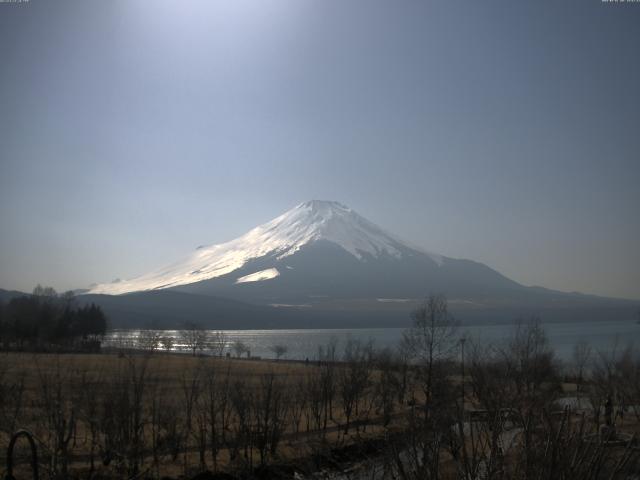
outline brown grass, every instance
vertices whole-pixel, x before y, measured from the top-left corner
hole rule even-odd
[[[230,370],[230,380],[257,388],[262,377],[268,374],[274,374],[285,383],[286,389],[292,391],[303,378],[317,373],[318,367],[313,363],[204,357],[194,357],[187,355],[156,353],[151,355],[83,354],[2,353],[0,357],[0,372],[4,372],[2,382],[7,385],[24,381],[24,392],[22,398],[23,409],[15,428],[26,428],[35,434],[39,442],[40,455],[44,458],[52,443],[47,426],[43,419],[43,385],[48,382],[60,382],[65,397],[71,399],[83,394],[78,390],[90,388],[88,398],[99,403],[102,392],[99,387],[105,380],[126,376],[128,367],[133,363],[138,368],[146,366],[146,383],[148,388],[144,408],[148,412],[151,400],[157,392],[170,402],[180,405],[184,398],[184,385],[190,381],[199,369],[213,369],[221,375]],[[371,424],[366,430],[353,428],[348,436],[343,433],[344,417],[337,398],[324,440],[327,444],[340,445],[373,437],[381,433],[382,428]],[[295,434],[291,423],[286,427],[285,436],[278,451],[278,458],[283,461],[311,452],[314,443],[320,442],[320,432],[312,429],[308,432],[302,419],[301,434]],[[88,469],[89,441],[89,428],[83,420],[78,420],[70,450],[71,466],[76,472]],[[157,474],[176,476],[190,469],[197,472],[198,458],[194,440],[190,439],[186,452],[173,459],[163,456],[161,469]],[[97,472],[109,476],[120,476],[112,468],[100,466],[100,457],[96,455]],[[217,468],[230,469],[229,452],[221,451]],[[0,451],[5,452],[9,439],[9,431],[0,431]],[[150,427],[145,432],[145,444],[150,446]],[[150,463],[151,452],[146,452],[146,463]],[[5,458],[0,459],[0,469],[5,467]]]

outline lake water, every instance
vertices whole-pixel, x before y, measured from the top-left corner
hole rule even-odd
[[[249,349],[252,356],[264,358],[275,358],[271,348],[276,345],[286,345],[287,353],[284,358],[301,360],[317,358],[319,347],[325,346],[334,339],[338,341],[337,349],[338,355],[342,352],[345,342],[350,338],[366,341],[372,340],[377,348],[389,347],[394,348],[398,345],[405,329],[397,328],[373,328],[371,329],[299,329],[277,330],[224,330],[229,345],[236,341],[242,341]],[[640,344],[640,324],[628,320],[622,321],[609,320],[578,323],[554,323],[542,324],[551,345],[560,359],[570,361],[575,343],[583,341],[589,343],[594,351],[610,351],[616,348],[621,349],[629,345]],[[507,341],[514,332],[515,325],[509,324],[499,325],[477,325],[460,327],[459,334],[479,343],[498,345]],[[139,330],[115,330],[105,340],[105,345],[123,345],[135,348]],[[176,350],[185,350],[184,345],[180,344],[179,330],[164,330],[159,332],[162,336],[173,336]]]

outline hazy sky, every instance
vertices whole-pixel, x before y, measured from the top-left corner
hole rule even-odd
[[[134,276],[182,257],[199,245],[226,241],[308,199],[337,199],[395,234],[440,254],[482,261],[522,284],[640,299],[640,3],[614,4],[593,0],[515,1],[236,0],[32,0],[23,4],[0,3],[0,288],[31,290],[37,282],[64,289]]]

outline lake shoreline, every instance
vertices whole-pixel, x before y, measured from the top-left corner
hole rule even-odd
[[[235,341],[243,342],[250,352],[248,356],[269,359],[274,359],[275,355],[272,350],[276,345],[284,346],[287,350],[282,359],[305,361],[313,361],[319,359],[319,348],[325,348],[331,344],[335,345],[336,353],[340,355],[348,339],[355,339],[366,343],[371,341],[376,349],[397,349],[407,328],[395,328],[342,328],[320,329],[262,329],[208,330],[211,334],[222,332],[226,338],[228,352]],[[570,360],[576,344],[583,342],[588,344],[596,351],[604,352],[624,348],[630,343],[640,343],[640,326],[635,320],[606,320],[582,322],[540,322],[559,359],[565,361]],[[517,322],[500,324],[459,325],[456,335],[470,340],[475,343],[500,347],[507,341],[518,326]],[[105,338],[103,348],[126,348],[137,349],[137,337],[141,331],[146,331],[150,329],[118,329],[110,332]],[[180,330],[152,330],[163,336],[173,337],[174,349],[178,350],[186,348],[180,342]],[[207,353],[206,349],[201,353]]]

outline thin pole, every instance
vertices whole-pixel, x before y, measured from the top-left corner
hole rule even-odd
[[[464,353],[464,347],[466,340],[465,336],[460,339],[461,347],[461,391],[462,397],[461,399],[462,411],[464,415],[464,407],[465,395],[464,384],[465,376]]]

